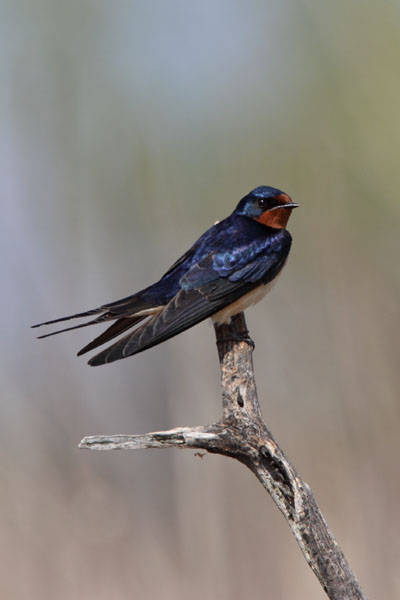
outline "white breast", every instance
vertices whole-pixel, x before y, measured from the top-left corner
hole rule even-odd
[[[266,285],[262,284],[250,292],[249,292],[211,317],[212,321],[219,324],[230,322],[231,317],[243,311],[249,307],[259,302],[273,286],[278,278],[278,276]]]

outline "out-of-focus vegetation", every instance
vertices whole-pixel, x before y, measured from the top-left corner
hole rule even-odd
[[[255,362],[264,415],[276,436],[312,489],[368,596],[391,600],[399,597],[399,355],[398,305],[399,285],[400,8],[397,2],[357,1],[218,2],[27,1],[4,0],[1,10],[1,238],[2,269],[1,402],[0,597],[27,599],[124,598],[323,599],[324,593],[307,567],[285,523],[253,476],[237,463],[210,455],[200,460],[189,452],[91,453],[77,450],[78,441],[87,433],[135,433],[212,421],[220,414],[219,377],[213,329],[206,323],[142,355],[94,370],[74,353],[98,331],[85,330],[37,342],[28,325],[114,300],[151,283],[213,222],[226,216],[249,189],[264,183],[282,188],[301,204],[289,223],[295,241],[288,267],[273,292],[246,316],[256,344]]]

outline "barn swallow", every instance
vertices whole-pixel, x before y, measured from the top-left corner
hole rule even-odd
[[[272,286],[286,261],[290,250],[292,238],[286,227],[291,212],[297,205],[285,193],[275,188],[262,186],[254,189],[242,199],[230,215],[207,230],[186,253],[182,255],[156,283],[132,295],[88,311],[34,325],[38,327],[82,317],[99,316],[87,322],[40,336],[42,338],[66,331],[109,321],[114,321],[106,330],[78,352],[78,356],[92,350],[136,326],[133,330],[89,360],[89,365],[96,366],[112,362],[144,351],[184,331],[209,317],[216,323],[226,323],[234,316],[260,300]]]

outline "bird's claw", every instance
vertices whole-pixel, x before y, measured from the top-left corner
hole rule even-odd
[[[217,340],[217,345],[221,343],[228,342],[246,342],[251,348],[253,351],[255,348],[255,344],[253,340],[248,336],[244,336],[236,335],[232,334],[232,335],[221,337]]]

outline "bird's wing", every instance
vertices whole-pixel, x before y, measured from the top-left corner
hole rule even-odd
[[[104,350],[89,360],[89,364],[93,366],[104,364],[127,357],[152,347],[178,334],[210,316],[224,306],[225,304],[219,300],[215,302],[209,302],[203,290],[180,290],[161,312],[108,348]]]
[[[232,257],[225,260],[223,255],[210,253],[201,261],[193,266],[180,280],[181,289],[160,312],[156,314],[143,324],[114,344],[93,357],[88,363],[93,366],[109,363],[141,352],[174,336],[216,313],[256,287],[273,279],[278,273],[286,260],[290,247],[290,242],[281,246],[265,247],[248,262],[243,258],[244,252],[232,260]]]
[[[193,255],[195,251],[195,248],[196,244],[195,244],[184,253],[181,257],[176,260],[168,270],[164,273],[163,278],[164,278],[171,274],[178,267],[182,265],[186,261],[192,258]]]
[[[109,326],[109,327],[93,340],[79,351],[77,355],[80,356],[100,346],[123,333],[147,317],[145,316],[138,316],[134,317],[123,317],[118,319]]]

